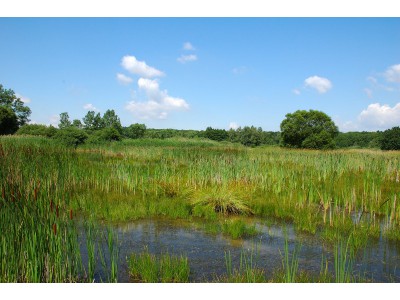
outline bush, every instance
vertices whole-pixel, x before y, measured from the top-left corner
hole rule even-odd
[[[400,150],[400,127],[394,127],[391,129],[389,129],[383,132],[381,139],[381,149],[384,150]]]
[[[103,128],[105,129],[98,130],[91,134],[87,140],[87,143],[96,144],[107,142],[115,141],[119,141],[123,139],[120,133],[114,128]]]
[[[142,138],[145,136],[146,130],[146,126],[145,124],[141,124],[135,123],[137,124],[132,124],[128,127],[124,127],[123,130],[123,134],[128,138],[135,139]]]
[[[72,147],[76,148],[78,145],[83,144],[88,137],[88,135],[83,130],[72,127],[67,128],[58,130],[56,134],[52,137],[55,139],[65,146]]]
[[[58,130],[55,127],[51,126],[48,127],[44,125],[36,124],[26,124],[19,128],[19,129],[16,133],[16,134],[21,135],[28,135],[39,136],[52,137],[56,134]]]

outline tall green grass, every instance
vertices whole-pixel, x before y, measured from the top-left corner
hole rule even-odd
[[[264,218],[271,218],[293,223],[297,231],[315,234],[321,231],[325,240],[333,245],[338,235],[348,238],[354,231],[349,247],[361,249],[369,241],[382,236],[394,241],[399,241],[400,213],[398,202],[400,194],[399,176],[400,164],[400,153],[371,150],[347,150],[325,151],[293,150],[266,147],[250,149],[239,145],[225,144],[201,140],[168,139],[164,140],[137,140],[98,146],[86,145],[75,150],[67,149],[46,138],[20,137],[0,137],[0,192],[1,236],[1,281],[70,281],[81,280],[82,265],[76,240],[77,232],[74,223],[76,217],[87,219],[92,215],[96,220],[115,221],[126,221],[157,216],[173,218],[203,218],[215,223],[250,214]],[[236,224],[225,226],[218,226],[217,230],[229,232]],[[361,220],[354,220],[354,215],[361,212]],[[239,232],[241,226],[237,226],[232,236]],[[89,277],[95,276],[92,269]],[[73,220],[69,219],[72,211]]]
[[[182,256],[174,256],[167,253],[157,256],[150,253],[147,248],[144,251],[138,254],[132,254],[129,259],[129,269],[132,280],[136,282],[153,283],[157,283],[178,282],[183,283],[189,281],[189,277],[190,271],[187,258]]]

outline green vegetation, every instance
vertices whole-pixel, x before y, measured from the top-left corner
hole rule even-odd
[[[29,118],[31,111],[29,107],[25,106],[21,99],[17,97],[14,91],[10,89],[5,89],[1,83],[0,85],[0,107],[7,108],[13,111],[17,119],[17,128],[25,124],[30,121]],[[0,114],[4,115],[6,110],[2,109]],[[0,122],[0,129],[5,126]],[[3,115],[0,119],[2,122]],[[5,133],[0,132],[1,135]]]
[[[319,149],[331,149],[335,148],[334,139],[339,133],[338,129],[329,116],[322,112],[314,110],[304,111],[306,110],[299,110],[295,112],[287,114],[285,119],[282,121],[281,126],[282,145],[286,147],[296,148]]]
[[[299,111],[287,115],[281,126],[282,133],[264,132],[261,128],[247,127],[228,130],[208,128],[204,131],[163,129],[147,129],[144,124],[134,124],[123,128],[114,110],[107,110],[104,115],[90,111],[83,119],[70,121],[68,113],[61,113],[59,129],[50,126],[27,124],[30,111],[12,92],[0,86],[0,134],[9,134],[17,131],[15,136],[0,137],[0,214],[1,218],[0,229],[3,234],[0,240],[1,258],[0,282],[91,282],[95,280],[99,260],[108,278],[102,280],[117,282],[118,247],[111,229],[103,236],[98,229],[97,222],[127,221],[155,217],[201,221],[202,229],[213,234],[223,234],[233,239],[240,239],[258,234],[253,217],[293,224],[296,231],[311,234],[318,234],[326,245],[335,249],[335,276],[329,276],[326,261],[318,279],[298,270],[297,249],[290,256],[287,241],[285,245],[282,266],[269,281],[288,282],[348,282],[357,280],[351,273],[353,257],[369,243],[383,238],[396,242],[400,241],[400,210],[397,201],[400,194],[400,152],[386,152],[378,150],[328,150],[336,146],[355,148],[359,147],[380,148],[387,150],[398,149],[399,127],[380,133],[349,133],[337,135],[337,128],[327,115],[316,111]],[[130,257],[132,279],[143,282],[188,282],[189,271],[187,259],[163,255],[159,258],[146,252]],[[239,270],[232,270],[229,255],[226,259],[228,275],[218,280],[234,282],[267,282],[265,273],[254,264],[253,257],[242,254]],[[281,138],[283,145],[293,149],[257,146],[278,144]],[[82,220],[85,228],[77,230],[76,215]],[[87,254],[87,264],[82,263],[81,250],[82,246]],[[84,235],[83,245],[77,242],[80,232]],[[295,149],[297,148],[322,149],[326,151]],[[110,256],[106,263],[105,254]],[[385,220],[384,227],[379,220]]]
[[[149,253],[148,249],[145,249],[141,254],[132,254],[129,259],[129,268],[131,277],[134,282],[153,283],[161,282],[165,283],[170,282],[177,282],[182,283],[189,282],[189,275],[190,271],[187,258],[182,256],[178,257],[167,254],[169,253],[163,254],[159,257]]]
[[[394,127],[391,129],[389,129],[383,132],[381,140],[381,149],[384,150],[400,150],[400,127]]]
[[[381,132],[368,132],[362,131],[364,132],[353,132],[339,133],[335,139],[335,143],[338,148],[374,148],[379,149],[381,144]]]
[[[15,133],[18,129],[18,122],[17,117],[13,110],[10,108],[6,106],[0,106],[0,134],[4,135],[11,134]]]

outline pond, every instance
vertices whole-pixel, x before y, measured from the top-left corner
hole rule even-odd
[[[112,225],[118,248],[118,282],[131,282],[127,260],[132,253],[140,253],[145,249],[156,255],[167,253],[187,257],[189,262],[191,282],[212,282],[216,277],[226,275],[227,271],[225,257],[229,252],[233,268],[239,268],[241,254],[253,257],[253,262],[258,268],[262,268],[268,278],[272,276],[273,272],[282,266],[282,258],[284,254],[285,240],[287,241],[290,254],[297,248],[299,269],[315,275],[320,274],[321,266],[325,267],[327,260],[329,272],[334,273],[334,260],[333,247],[324,244],[317,235],[312,235],[297,233],[291,225],[266,225],[260,221],[256,221],[256,227],[259,232],[256,236],[235,240],[221,234],[211,234],[201,230],[201,226],[185,221],[158,219],[152,219]],[[354,273],[369,281],[378,282],[400,282],[400,248],[398,244],[392,244],[381,238],[380,240],[369,242],[367,247],[357,253],[353,263]],[[96,265],[95,282],[105,281],[107,277],[101,267]],[[87,264],[87,252],[83,245],[81,250],[84,263]],[[107,252],[106,242],[102,241],[103,253]],[[100,226],[100,232],[106,232],[106,227]],[[81,237],[81,244],[84,244],[84,233]]]

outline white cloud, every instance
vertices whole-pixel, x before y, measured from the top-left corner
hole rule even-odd
[[[20,99],[23,103],[30,103],[31,101],[31,99],[22,95],[18,93],[15,93],[15,96]]]
[[[191,54],[189,55],[182,55],[176,60],[180,62],[180,63],[184,63],[192,61],[196,61],[198,59],[197,56],[198,55]]]
[[[292,92],[297,95],[300,95],[301,93],[299,89],[294,89]]]
[[[239,125],[235,122],[230,122],[229,125],[229,129],[234,129],[235,130],[239,128]]]
[[[313,76],[306,79],[305,80],[305,85],[315,89],[321,94],[325,93],[332,88],[332,84],[331,81],[326,78],[321,77],[317,76]]]
[[[189,106],[187,102],[183,99],[169,96],[167,90],[160,90],[159,84],[157,80],[155,80],[144,78],[140,78],[138,81],[138,85],[139,89],[144,91],[147,97],[146,101],[132,101],[128,102],[125,108],[129,111],[136,117],[142,119],[163,119],[167,118],[169,111],[189,110]]]
[[[371,130],[381,130],[390,128],[396,126],[400,126],[400,102],[395,105],[395,106],[391,107],[387,104],[381,105],[377,103],[370,104],[366,109],[362,111],[358,117],[358,121],[363,128]]]
[[[146,62],[142,61],[138,61],[135,56],[124,56],[121,62],[121,66],[128,71],[133,74],[139,75],[139,76],[147,78],[160,77],[165,75],[162,71],[158,70],[157,69],[147,65]]]
[[[400,83],[400,64],[398,64],[390,67],[385,71],[384,76],[385,77],[387,81],[391,82]]]
[[[196,50],[194,46],[189,42],[185,42],[183,45],[183,49],[186,50]]]
[[[133,79],[123,74],[119,73],[117,73],[117,78],[118,82],[124,85],[127,85],[131,83],[132,81],[133,83]]]
[[[86,110],[92,111],[96,111],[98,110],[97,108],[92,105],[94,104],[89,103],[87,104],[86,104],[82,107]]]

